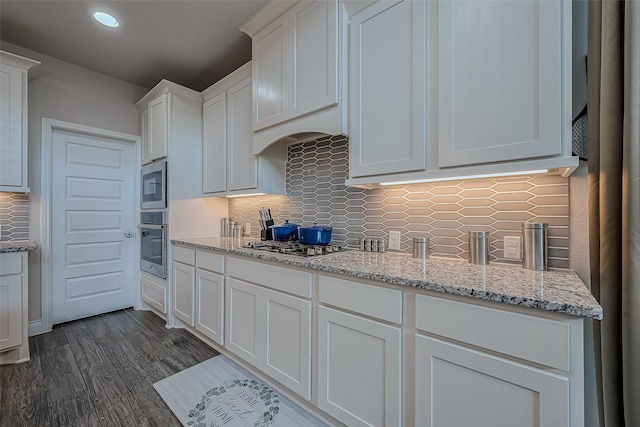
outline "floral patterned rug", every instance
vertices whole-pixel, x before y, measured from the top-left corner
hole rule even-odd
[[[269,386],[256,378],[246,370],[222,354],[169,377],[154,384],[156,390],[185,427],[246,427],[326,426],[326,424],[311,415],[287,398],[281,395]]]

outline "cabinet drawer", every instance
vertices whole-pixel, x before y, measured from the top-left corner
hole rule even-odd
[[[300,296],[306,298],[312,298],[312,277],[311,273],[298,270],[234,258],[228,256],[226,264],[227,275],[249,282],[258,284],[288,293]]]
[[[319,276],[319,282],[320,302],[328,304],[397,324],[402,324],[402,292],[397,290],[325,276]]]
[[[197,267],[207,270],[219,273],[224,273],[224,256],[219,254],[212,253],[212,252],[201,251],[197,250],[196,253],[196,263]]]
[[[166,303],[166,288],[142,276],[141,283],[141,291],[142,299],[151,306],[163,313],[167,314]]]
[[[173,253],[172,257],[174,261],[178,261],[190,265],[195,265],[195,251],[196,250],[180,246],[175,246],[174,244],[173,249]]]
[[[434,334],[547,366],[569,371],[569,325],[558,321],[549,320],[518,313],[511,312],[424,295],[416,295],[416,328]]]
[[[23,272],[23,261],[22,253],[15,252],[17,253],[4,253],[0,255],[0,275],[5,275],[20,274]]]

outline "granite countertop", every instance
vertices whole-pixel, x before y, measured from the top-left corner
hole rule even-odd
[[[244,248],[242,246],[255,239],[242,239],[221,237],[205,238],[171,239],[172,243],[194,248],[252,258],[360,278],[481,299],[589,318],[602,319],[604,311],[575,272],[567,270],[531,271],[516,265],[494,264],[483,266],[470,264],[465,260],[439,258],[417,259],[407,254],[390,252],[379,253],[354,250],[313,258],[305,258]]]
[[[37,244],[33,241],[0,241],[0,253],[16,252],[29,251],[35,250],[37,248]]]

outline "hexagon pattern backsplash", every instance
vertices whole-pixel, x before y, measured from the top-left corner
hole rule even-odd
[[[387,239],[389,230],[401,231],[401,250],[410,254],[412,238],[420,236],[430,237],[430,255],[467,259],[467,232],[471,230],[485,230],[490,232],[491,261],[520,263],[503,259],[503,237],[508,236],[521,236],[522,223],[528,221],[549,223],[549,266],[559,268],[569,268],[569,210],[568,179],[557,175],[467,180],[419,184],[373,189],[348,188],[343,184],[348,177],[348,139],[344,134],[289,146],[286,175],[287,196],[268,195],[229,199],[229,217],[244,224],[251,222],[252,238],[259,238],[258,211],[261,207],[269,207],[277,224],[287,220],[300,225],[320,224],[333,226],[333,242],[357,247],[360,239],[366,237]]]
[[[29,240],[29,195],[21,193],[0,192],[0,221],[1,231],[0,240]]]

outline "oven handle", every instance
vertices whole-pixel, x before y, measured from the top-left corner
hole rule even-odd
[[[158,229],[162,229],[166,227],[166,225],[164,224],[140,224],[139,223],[138,228],[145,228]]]

